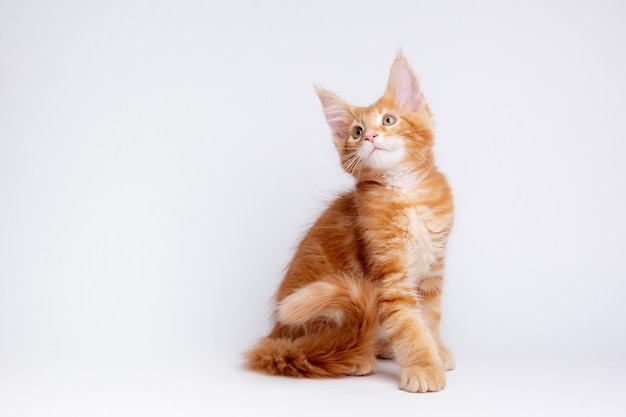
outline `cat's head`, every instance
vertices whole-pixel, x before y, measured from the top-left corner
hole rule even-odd
[[[421,91],[417,78],[405,58],[400,53],[392,65],[385,94],[375,103],[367,107],[358,107],[350,105],[334,94],[318,88],[317,93],[319,97],[344,169],[358,179],[363,179],[370,176],[377,176],[401,168],[419,169],[423,166],[432,163],[432,150],[433,137],[431,113]]]

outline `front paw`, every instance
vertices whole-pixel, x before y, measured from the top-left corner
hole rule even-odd
[[[427,392],[436,392],[442,390],[445,385],[445,376],[443,368],[438,362],[427,366],[413,366],[405,368],[401,371],[400,388],[406,391],[415,393],[418,392],[422,393]]]

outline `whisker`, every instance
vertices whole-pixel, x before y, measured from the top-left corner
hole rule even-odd
[[[347,154],[340,159],[343,161],[344,161],[350,158],[351,158],[356,155],[356,152],[351,152]]]
[[[360,159],[354,154],[352,158],[348,163],[346,167],[346,170],[351,173],[355,171],[354,170],[359,163],[360,161]]]

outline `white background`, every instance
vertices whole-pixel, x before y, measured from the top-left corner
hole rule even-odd
[[[383,415],[405,412],[444,415],[625,415],[626,333],[626,167],[626,81],[626,7],[621,1],[318,1],[314,2],[166,1],[19,1],[0,2],[0,414],[4,416],[185,415]],[[382,94],[391,62],[400,47],[415,69],[437,120],[437,160],[454,188],[458,217],[450,246],[445,292],[443,333],[459,362],[444,392],[417,396],[397,390],[397,366],[386,361],[375,376],[322,381],[306,381],[260,376],[239,369],[241,352],[269,330],[270,299],[299,237],[332,196],[352,183],[341,170],[312,85],[318,83],[357,105],[368,105]]]

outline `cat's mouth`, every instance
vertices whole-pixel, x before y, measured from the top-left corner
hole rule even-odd
[[[373,162],[374,160],[378,160],[382,158],[385,159],[384,155],[391,150],[386,147],[382,146],[378,144],[369,144],[369,146],[364,146],[361,152],[361,158],[369,162]]]
[[[365,148],[362,149],[361,154],[364,161],[365,165],[375,169],[385,170],[395,165],[403,158],[404,154],[402,147],[398,147],[388,143],[389,144],[371,144]]]
[[[369,157],[377,151],[382,151],[387,152],[390,150],[378,144],[371,144],[371,149],[368,154]]]

